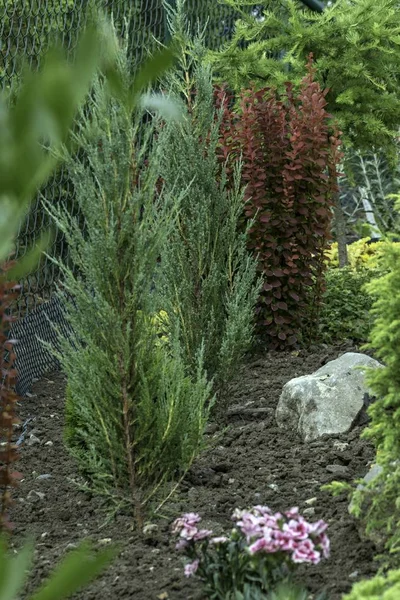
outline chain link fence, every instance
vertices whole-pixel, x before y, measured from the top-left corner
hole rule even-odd
[[[73,51],[79,34],[85,22],[89,0],[0,0],[0,88],[7,89],[18,81],[23,63],[38,69],[44,53],[52,41],[60,41],[69,53]],[[167,13],[162,0],[97,0],[96,4],[110,14],[118,31],[123,35],[127,35],[129,52],[133,66],[139,64],[155,40],[166,41],[168,37]],[[49,219],[41,207],[41,194],[52,203],[65,202],[74,210],[73,189],[65,169],[60,168],[37,197],[19,234],[17,246],[17,257],[23,256],[38,234],[49,226]],[[186,13],[190,24],[195,28],[206,25],[206,42],[209,47],[216,47],[228,38],[233,29],[235,17],[230,8],[221,4],[216,0],[186,0]],[[18,317],[24,317],[40,305],[50,299],[59,275],[55,266],[44,257],[34,273],[21,282],[21,293],[14,311]],[[67,247],[59,232],[53,242],[53,247],[48,250],[50,254],[65,258],[67,254]],[[169,4],[174,6],[173,0]]]

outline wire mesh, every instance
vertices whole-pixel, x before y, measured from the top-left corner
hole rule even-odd
[[[89,0],[0,0],[0,88],[7,89],[20,78],[22,64],[26,63],[32,68],[38,68],[46,50],[53,41],[61,42],[68,52],[72,52],[86,18]],[[165,42],[168,35],[166,13],[162,0],[97,0],[97,5],[111,15],[118,31],[127,35],[129,54],[133,63],[139,63],[156,39]],[[41,205],[41,194],[53,204],[63,201],[73,210],[73,189],[65,169],[61,168],[50,180],[35,200],[19,233],[16,250],[17,257],[23,256],[40,232],[49,226],[49,219]],[[221,4],[216,0],[186,0],[186,11],[189,23],[195,28],[206,25],[206,42],[209,47],[216,47],[228,37],[233,30],[234,16],[230,8]],[[21,293],[14,311],[18,317],[24,316],[41,304],[50,299],[59,275],[56,265],[43,257],[37,269],[21,282]],[[48,253],[65,259],[68,249],[62,236],[58,232]]]

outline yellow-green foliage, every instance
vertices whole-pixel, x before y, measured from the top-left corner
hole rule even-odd
[[[328,343],[345,339],[351,339],[363,342],[368,339],[373,321],[371,310],[373,300],[371,294],[366,291],[365,285],[382,274],[377,262],[386,242],[368,243],[370,238],[366,237],[348,245],[349,266],[339,270],[337,242],[333,243],[327,253],[326,289],[323,298],[323,304],[320,311],[319,332],[321,339]]]
[[[400,569],[391,571],[385,576],[378,575],[369,580],[356,583],[349,594],[345,595],[342,600],[400,600]]]
[[[383,470],[381,475],[369,483],[364,494],[358,490],[354,495],[358,505],[363,509],[366,505],[367,531],[374,535],[382,535],[386,541],[386,549],[392,553],[399,551],[400,541],[400,402],[400,244],[387,244],[380,260],[381,276],[368,283],[368,289],[373,295],[375,299],[372,311],[374,322],[370,336],[369,348],[373,349],[376,357],[384,364],[384,368],[372,370],[368,375],[368,383],[378,399],[369,407],[370,425],[363,435],[373,442],[379,457],[379,463]]]
[[[155,341],[156,346],[161,346],[168,343],[169,338],[168,333],[169,321],[168,314],[162,310],[150,318],[150,322],[152,326],[152,330],[157,339]],[[141,313],[140,309],[137,313]]]
[[[368,338],[373,320],[370,312],[372,307],[372,296],[365,291],[365,286],[376,274],[376,270],[366,268],[354,269],[350,267],[343,268],[328,268],[326,274],[326,285],[319,317],[318,333],[321,340],[328,343],[349,339],[365,342]]]
[[[348,245],[348,251],[349,265],[352,269],[357,270],[363,268],[373,269],[377,267],[379,257],[382,253],[382,249],[389,243],[384,241],[369,243],[371,238],[365,237]],[[327,254],[330,268],[339,268],[338,257],[338,249],[336,241],[331,246]],[[388,242],[395,246],[399,247],[400,243],[396,242]]]

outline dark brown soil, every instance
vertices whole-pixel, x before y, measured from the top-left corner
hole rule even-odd
[[[169,531],[172,520],[183,512],[193,511],[202,514],[206,525],[218,533],[230,527],[230,516],[235,507],[243,508],[263,503],[278,511],[298,505],[302,511],[313,506],[316,514],[309,520],[323,518],[328,522],[332,548],[332,558],[317,566],[302,570],[298,575],[313,593],[326,588],[329,600],[338,600],[356,580],[373,575],[376,569],[373,546],[360,540],[354,519],[348,515],[348,503],[345,497],[334,498],[320,490],[321,485],[339,477],[326,470],[329,464],[345,467],[342,478],[349,480],[361,477],[366,473],[373,458],[372,447],[359,439],[361,428],[355,428],[347,435],[333,436],[305,445],[294,434],[278,429],[274,420],[274,413],[283,385],[291,378],[312,372],[326,362],[353,348],[319,346],[312,350],[293,353],[268,353],[251,357],[230,391],[224,418],[208,426],[209,448],[195,464],[177,493],[163,508],[163,518],[154,519],[154,530],[143,538],[133,531],[131,520],[124,515],[104,527],[104,515],[100,510],[100,501],[78,490],[73,481],[80,478],[75,465],[63,446],[64,377],[57,373],[36,384],[33,395],[20,403],[20,415],[24,423],[30,417],[18,467],[25,477],[15,494],[16,503],[11,516],[15,524],[14,543],[18,547],[28,535],[34,535],[37,542],[35,570],[29,586],[31,592],[66,552],[82,539],[89,537],[99,545],[118,541],[123,548],[115,563],[89,588],[75,597],[80,600],[105,600],[110,598],[143,600],[160,599],[179,600],[202,599],[201,588],[196,580],[185,580],[182,569],[182,557],[176,552]]]

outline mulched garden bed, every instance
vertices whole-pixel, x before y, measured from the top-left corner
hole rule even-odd
[[[104,527],[104,515],[100,508],[101,502],[79,490],[71,481],[80,479],[75,463],[63,446],[63,415],[65,380],[62,374],[56,373],[35,384],[33,394],[20,403],[19,412],[23,422],[29,419],[18,467],[25,477],[15,493],[16,503],[10,515],[15,525],[13,543],[18,547],[27,536],[34,536],[37,542],[35,568],[27,592],[32,591],[66,552],[84,538],[90,538],[97,544],[119,542],[123,548],[117,560],[92,586],[74,597],[80,600],[108,600],[112,597],[122,600],[200,600],[202,596],[199,584],[195,579],[184,579],[181,557],[176,551],[170,533],[171,522],[183,512],[193,511],[201,514],[205,526],[219,533],[230,528],[232,510],[262,503],[281,511],[298,505],[311,521],[323,518],[328,522],[332,548],[332,557],[317,566],[302,569],[298,576],[312,592],[327,589],[329,600],[339,600],[356,580],[374,575],[377,567],[373,560],[374,546],[360,540],[355,521],[348,513],[348,503],[345,497],[333,498],[319,486],[335,479],[351,480],[365,475],[373,458],[372,446],[359,439],[362,428],[356,427],[347,435],[330,436],[305,445],[296,435],[276,427],[274,413],[283,385],[293,377],[310,373],[345,352],[357,350],[350,344],[335,347],[317,346],[307,351],[281,353],[271,352],[251,356],[229,392],[226,409],[218,423],[210,423],[207,432],[209,447],[192,468],[177,493],[162,509],[163,518],[155,519],[146,536],[139,536],[132,528],[130,519],[123,515]],[[340,465],[340,476],[332,472],[332,465]]]

